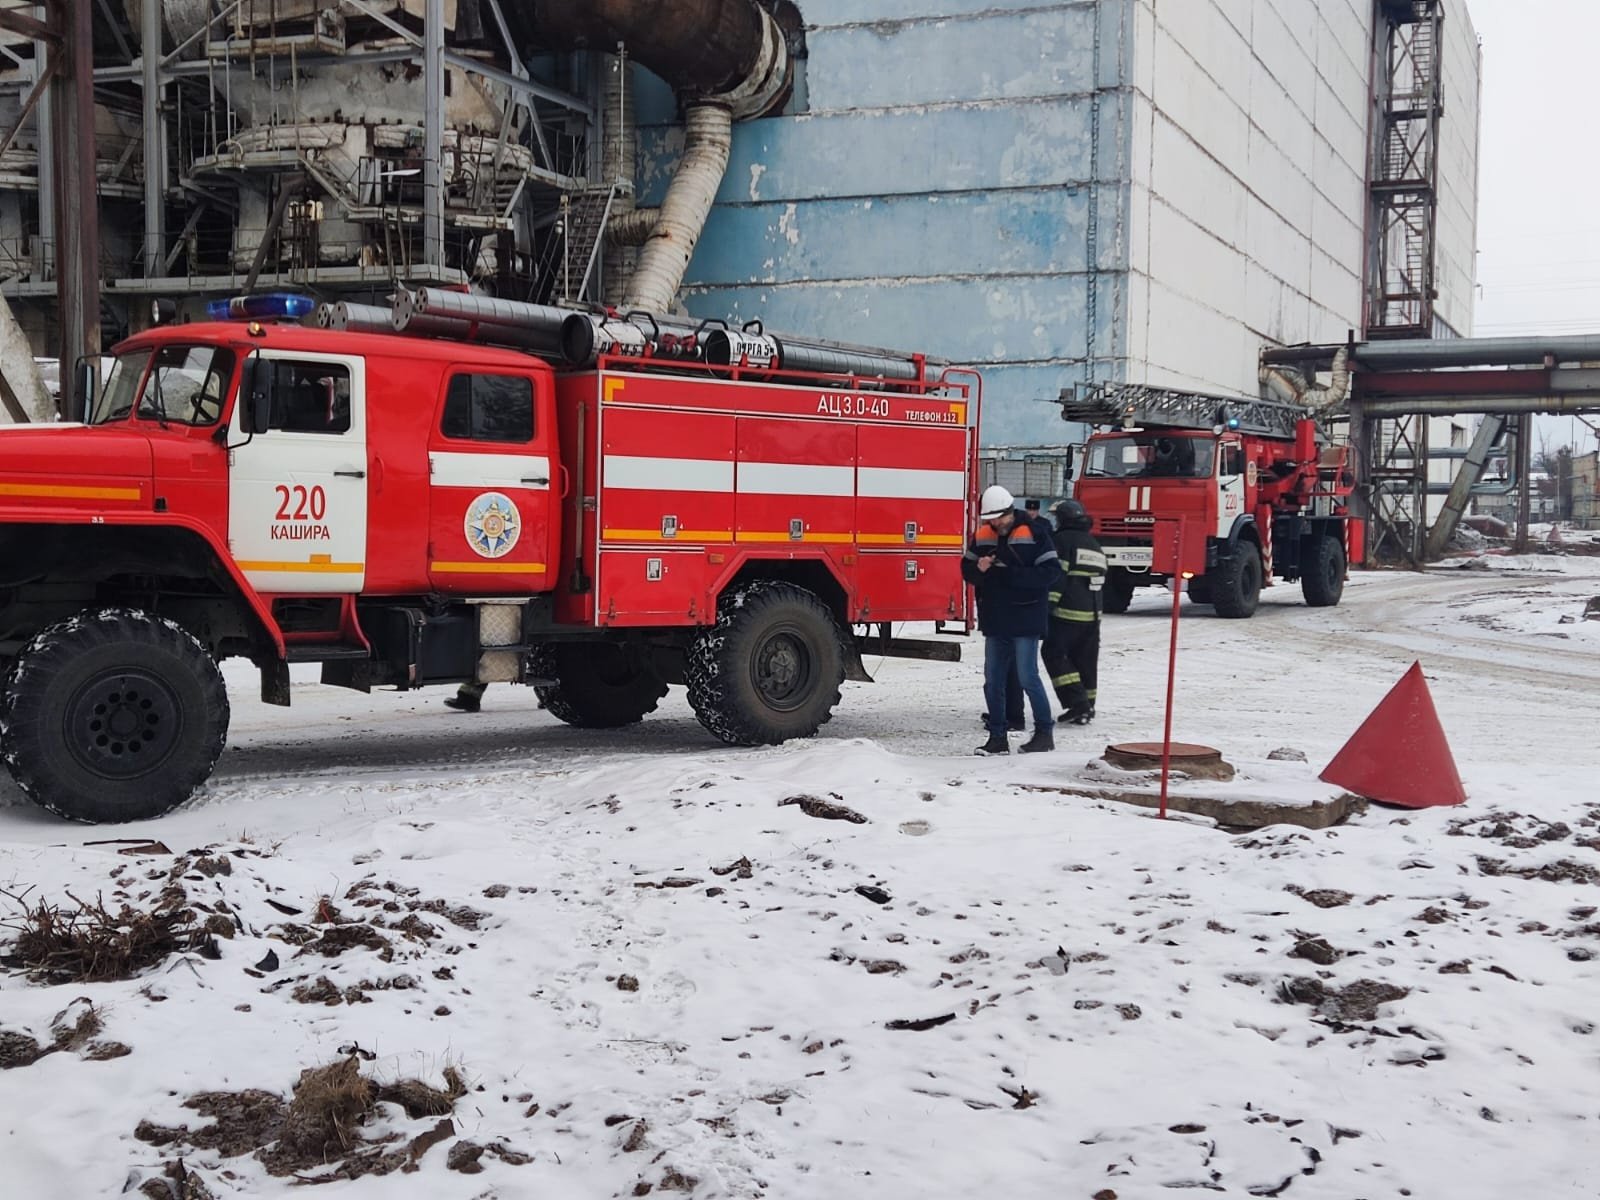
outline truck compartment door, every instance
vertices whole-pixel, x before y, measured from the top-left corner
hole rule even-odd
[[[966,541],[968,431],[963,427],[918,427],[863,425],[858,428],[856,519],[861,556],[856,599],[863,610],[851,616],[869,620],[924,619],[930,610],[947,612],[953,620],[965,612],[960,560]]]
[[[444,593],[517,594],[551,590],[558,576],[559,488],[553,461],[555,443],[552,406],[542,377],[460,367],[446,374],[443,400],[429,445],[429,578]]]
[[[856,431],[853,425],[762,417],[740,417],[737,422],[736,505],[736,541],[741,544],[776,546],[847,546],[853,542],[856,474]]]

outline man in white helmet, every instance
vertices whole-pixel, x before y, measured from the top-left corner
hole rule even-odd
[[[1048,693],[1039,673],[1040,646],[1049,629],[1049,594],[1059,575],[1059,560],[1048,526],[1016,508],[1013,496],[998,484],[985,489],[979,505],[980,524],[963,555],[962,577],[977,590],[979,627],[985,638],[985,694],[989,739],[977,752],[981,754],[1008,754],[1009,746],[1006,735],[1006,686],[1008,673],[1015,668],[1034,716],[1035,732],[1019,749],[1025,753],[1053,750],[1053,725]]]

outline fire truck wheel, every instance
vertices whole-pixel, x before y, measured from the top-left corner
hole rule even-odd
[[[844,674],[844,654],[834,616],[815,594],[795,585],[774,581],[760,581],[724,596],[716,624],[701,634],[690,647],[686,667],[687,697],[702,725],[721,740],[734,745],[764,745],[814,735],[838,703]]]
[[[1225,618],[1249,618],[1257,608],[1262,585],[1262,564],[1259,550],[1253,543],[1241,540],[1233,553],[1219,563],[1212,589],[1213,603],[1217,614]]]
[[[1191,601],[1196,604],[1209,605],[1214,603],[1211,580],[1208,576],[1197,576],[1189,580],[1187,587],[1188,594]]]
[[[1127,572],[1120,568],[1114,568],[1108,573],[1102,593],[1103,608],[1106,613],[1115,614],[1126,613],[1129,609],[1135,588],[1135,584]]]
[[[558,643],[537,648],[530,659],[530,669],[535,676],[556,679],[555,685],[535,686],[535,691],[546,710],[565,723],[580,728],[616,728],[636,723],[655,708],[668,689],[647,665],[636,662],[618,645],[607,643]]]
[[[1346,566],[1344,549],[1339,539],[1331,536],[1321,535],[1312,540],[1303,556],[1302,591],[1307,606],[1319,607],[1336,606],[1341,598],[1345,580]]]
[[[209,776],[224,745],[231,710],[222,677],[209,653],[189,634],[171,621],[137,610],[112,608],[81,614],[43,630],[21,652],[0,701],[0,751],[21,789],[33,800],[61,817],[86,822],[118,822],[158,817],[187,800]]]

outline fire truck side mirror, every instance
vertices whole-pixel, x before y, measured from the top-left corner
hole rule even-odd
[[[79,356],[74,365],[72,394],[71,401],[76,407],[78,419],[86,423],[91,420],[96,405],[99,382],[99,366],[97,358],[89,356]]]
[[[275,364],[252,354],[246,360],[242,368],[239,398],[241,429],[252,435],[265,433],[272,427],[273,403],[275,395]]]

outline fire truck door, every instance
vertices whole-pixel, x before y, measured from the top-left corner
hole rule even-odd
[[[1245,465],[1242,443],[1236,438],[1225,438],[1219,443],[1217,468],[1218,490],[1218,528],[1214,531],[1216,536],[1226,538],[1230,533],[1237,518],[1247,511],[1245,504]]]
[[[268,431],[251,436],[243,430],[237,404],[230,434],[229,542],[239,567],[258,590],[271,594],[360,592],[364,585],[367,544],[368,499],[364,359],[337,355],[262,351],[259,358],[271,363],[272,421]]]
[[[553,408],[546,381],[532,376],[458,368],[447,374],[439,418],[435,423],[429,447],[430,495],[428,562],[431,583],[442,591],[501,594],[543,591],[553,587],[559,486],[553,486]]]

